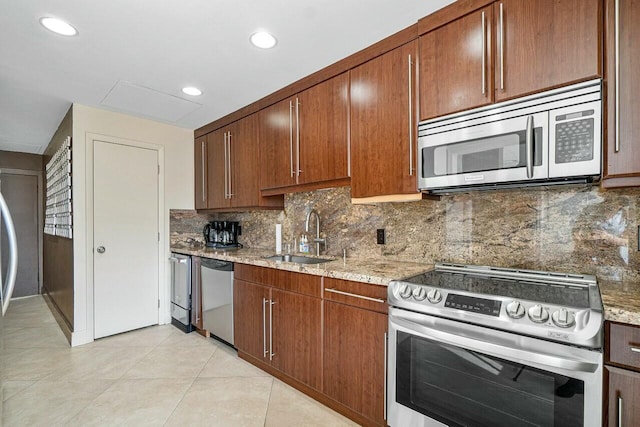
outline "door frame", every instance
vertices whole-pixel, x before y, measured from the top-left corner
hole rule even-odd
[[[158,156],[158,231],[159,235],[157,259],[158,263],[158,294],[159,302],[157,324],[166,324],[166,317],[163,313],[168,310],[169,292],[165,271],[166,263],[162,261],[167,238],[163,232],[165,228],[164,205],[165,184],[164,179],[164,149],[162,145],[93,133],[86,133],[86,151],[85,155],[86,163],[86,247],[85,255],[86,259],[86,310],[87,331],[92,341],[95,335],[94,320],[94,190],[94,145],[96,141],[156,151]]]
[[[43,172],[23,169],[0,168],[0,175],[4,173],[9,174],[18,175],[35,176],[37,179],[37,218],[38,254],[38,295],[42,294],[43,286],[43,237],[44,215],[44,203],[43,180]]]

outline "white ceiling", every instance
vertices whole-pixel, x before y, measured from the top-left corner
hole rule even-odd
[[[414,23],[453,0],[108,0],[0,0],[0,150],[42,153],[70,105],[76,103],[132,114],[190,129],[198,128],[378,41]],[[43,15],[61,18],[78,28],[79,36],[65,37],[51,33],[38,23]],[[248,43],[249,35],[258,29],[270,30],[278,39],[278,45],[270,50],[259,50]],[[203,91],[203,96],[191,97],[180,92],[183,86],[196,86]]]

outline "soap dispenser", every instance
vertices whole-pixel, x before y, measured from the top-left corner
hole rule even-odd
[[[309,247],[308,238],[306,234],[302,234],[300,238],[299,247],[299,252],[302,253],[309,253]]]

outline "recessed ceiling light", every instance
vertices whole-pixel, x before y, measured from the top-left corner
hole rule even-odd
[[[202,91],[195,87],[184,87],[182,90],[182,92],[188,95],[193,96],[200,96],[202,93]]]
[[[260,32],[253,33],[250,38],[251,43],[255,46],[260,48],[267,49],[271,48],[275,46],[277,42],[276,38],[271,34],[265,31],[258,31]]]
[[[61,35],[68,36],[74,36],[78,34],[78,31],[72,26],[66,22],[56,18],[46,17],[42,17],[39,22],[46,28],[51,31]]]

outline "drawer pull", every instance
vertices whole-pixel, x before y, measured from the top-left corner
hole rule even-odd
[[[630,347],[630,349],[631,351],[636,353],[640,353],[640,348],[636,347]]]
[[[328,292],[349,296],[376,302],[381,303],[385,303],[385,300],[382,299],[365,296],[351,293],[338,290],[332,288],[328,288],[324,291]]]

